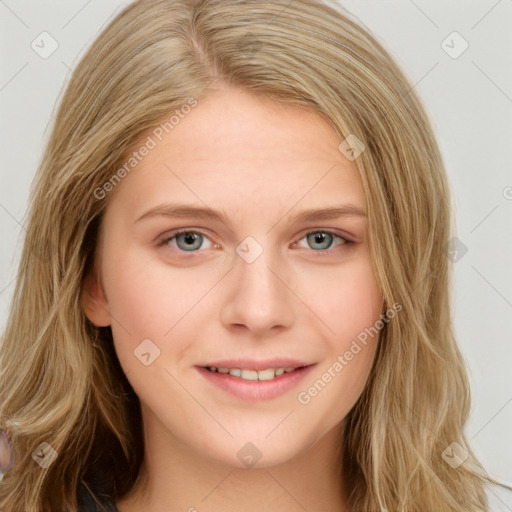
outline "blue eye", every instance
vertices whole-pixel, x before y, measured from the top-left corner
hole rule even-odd
[[[181,249],[188,251],[192,251],[200,248],[203,239],[202,235],[195,233],[184,233],[176,235],[176,240],[177,246]]]
[[[190,252],[194,252],[202,248],[206,248],[202,246],[205,240],[209,240],[206,236],[194,231],[181,231],[163,240],[162,244],[169,245],[182,251]],[[209,246],[212,246],[211,241]]]
[[[326,231],[317,231],[309,233],[298,242],[298,246],[305,247],[299,243],[306,238],[307,244],[307,248],[313,249],[315,251],[326,251],[331,248],[334,244],[336,239],[340,239],[340,243],[337,244],[338,246],[350,243],[349,241],[342,237],[333,233]]]
[[[323,249],[328,249],[332,244],[334,240],[333,234],[328,233],[319,232],[313,233],[307,235],[308,244],[311,248],[316,250]],[[318,247],[314,247],[311,245],[315,245],[318,244]]]
[[[189,230],[183,230],[165,238],[160,245],[166,245],[183,252],[197,252],[202,249],[207,249],[214,248],[214,245],[208,237],[200,232]],[[294,244],[297,247],[307,248],[319,253],[329,253],[331,249],[351,243],[351,241],[333,233],[328,231],[314,231],[305,235],[304,237]],[[306,240],[306,245],[303,244],[303,240]],[[340,240],[336,245],[336,239]]]

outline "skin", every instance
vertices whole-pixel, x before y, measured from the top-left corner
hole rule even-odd
[[[95,268],[85,284],[82,304],[89,319],[98,326],[111,325],[118,358],[141,402],[144,426],[145,457],[142,480],[118,506],[121,512],[176,510],[208,512],[278,510],[294,511],[346,510],[346,491],[340,481],[340,425],[362,392],[375,354],[377,340],[368,343],[307,405],[300,404],[296,396],[321,378],[364,328],[374,324],[382,312],[382,296],[373,274],[367,238],[364,192],[355,166],[337,148],[342,140],[319,114],[300,107],[275,103],[246,91],[224,85],[210,93],[119,183],[109,199],[101,229]],[[234,357],[260,359],[291,356],[316,366],[295,388],[274,399],[248,403],[217,388],[197,372],[197,364]],[[158,214],[136,221],[147,211],[169,201],[224,211],[226,223],[208,218],[184,218]],[[326,220],[293,221],[292,217],[304,210],[333,206],[350,205],[360,208],[364,215],[349,214]],[[196,252],[183,250],[186,243],[170,237],[181,227],[205,235]],[[148,367],[133,355],[138,344],[149,338],[161,353]],[[236,247],[250,235],[264,250],[251,264],[237,254]],[[236,455],[248,441],[257,447],[262,459],[249,468]],[[338,236],[321,243],[306,234],[330,231]]]

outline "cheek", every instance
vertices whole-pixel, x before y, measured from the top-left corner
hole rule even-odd
[[[308,276],[309,285],[314,282],[314,287],[309,286],[308,305],[325,326],[326,356],[321,366],[312,378],[304,385],[298,398],[299,402],[324,419],[326,425],[334,425],[341,421],[358,399],[366,383],[376,351],[380,332],[376,325],[381,326],[383,299],[379,286],[373,274],[369,257],[360,255],[348,264],[337,267],[318,269],[313,280]]]
[[[353,407],[361,395],[367,382],[378,345],[380,330],[375,327],[382,315],[382,296],[377,283],[373,276],[369,265],[353,265],[348,273],[338,276],[337,285],[328,285],[322,294],[318,294],[318,305],[319,316],[324,315],[329,326],[334,332],[325,336],[326,356],[317,371],[301,388],[297,396],[297,400],[305,415],[316,418],[315,434],[319,436],[323,435],[342,421]]]
[[[314,314],[315,321],[324,325],[324,331],[330,344],[340,350],[344,350],[348,343],[367,327],[372,326],[380,316],[382,312],[383,300],[378,284],[373,274],[369,258],[365,253],[360,255],[343,265],[318,267],[314,272],[310,271],[301,273],[300,295]]]
[[[106,248],[103,268],[104,284],[112,320],[111,327],[117,354],[126,375],[130,374],[133,386],[143,389],[150,385],[148,378],[155,371],[161,371],[164,378],[169,379],[164,369],[170,366],[180,366],[187,355],[198,325],[206,325],[211,315],[211,310],[215,303],[212,298],[215,285],[223,276],[222,269],[204,265],[187,268],[174,268],[150,255],[144,250],[126,250],[124,254],[110,253]],[[142,355],[149,353],[150,367],[143,366],[149,357]]]
[[[198,266],[187,268],[175,268],[149,255],[144,250],[134,251],[116,259],[110,256],[110,264],[104,266],[104,283],[107,294],[110,311],[113,317],[113,330],[116,323],[135,338],[154,337],[162,340],[183,318],[190,316],[200,321],[197,317],[202,309],[196,307],[204,298],[223,274],[210,266]]]

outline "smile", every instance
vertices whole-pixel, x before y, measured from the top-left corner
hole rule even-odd
[[[269,368],[262,370],[256,370],[233,368],[232,369],[224,368],[208,367],[208,371],[224,374],[228,374],[235,377],[250,381],[267,381],[272,380],[286,373],[291,373],[297,369],[292,367],[284,368]]]
[[[257,369],[240,367],[220,366],[197,366],[196,369],[203,378],[211,385],[213,390],[218,389],[224,394],[246,401],[259,401],[270,400],[286,394],[295,389],[308,373],[314,368],[315,364],[299,366],[280,366]]]

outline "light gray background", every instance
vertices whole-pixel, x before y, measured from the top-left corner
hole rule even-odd
[[[392,53],[410,78],[430,114],[444,156],[453,192],[457,228],[456,235],[469,250],[455,265],[454,320],[459,341],[471,372],[473,408],[467,431],[477,455],[492,474],[512,483],[512,345],[511,341],[512,315],[512,90],[512,0],[449,1],[415,0],[350,0],[341,3],[364,23]],[[1,51],[0,74],[0,160],[0,329],[5,325],[17,271],[30,184],[41,156],[49,122],[58,98],[80,56],[108,21],[130,2],[119,0],[0,0],[0,31]],[[46,59],[41,58],[30,46],[44,30],[58,42],[58,49]],[[468,49],[455,59],[465,43],[455,31],[469,44]]]

